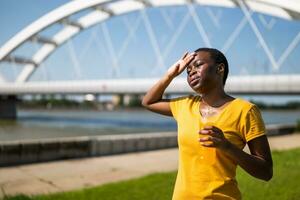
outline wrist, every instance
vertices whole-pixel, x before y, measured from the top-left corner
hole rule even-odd
[[[228,141],[226,141],[223,147],[223,149],[224,151],[229,153],[230,152],[231,152],[234,147],[233,144]]]
[[[164,77],[165,80],[172,80],[177,76],[171,75],[173,74],[166,73]]]

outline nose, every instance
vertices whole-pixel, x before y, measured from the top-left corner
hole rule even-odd
[[[193,66],[189,74],[190,78],[192,76],[196,73],[196,70],[194,68]]]

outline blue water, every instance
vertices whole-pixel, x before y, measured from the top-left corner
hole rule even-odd
[[[176,128],[175,120],[171,117],[159,115],[151,112],[145,111],[115,111],[111,112],[81,111],[20,111],[18,114],[18,121],[22,123],[30,123],[51,126],[77,126],[90,128],[115,127],[124,127],[147,128],[167,128],[171,127]],[[266,124],[291,123],[296,123],[297,119],[300,119],[300,110],[285,111],[283,110],[278,111],[274,110],[267,111],[262,111],[262,115],[264,120]]]
[[[175,121],[171,117],[163,116],[153,113],[145,111],[115,111],[111,112],[81,111],[69,111],[65,112],[61,111],[52,111],[48,112],[42,111],[38,112],[38,111],[24,111],[20,112],[19,111],[18,120],[20,123],[35,124],[47,126],[62,127],[75,126],[87,128],[118,128],[121,132],[123,128],[132,128],[141,130],[150,128],[165,130],[163,129],[174,130],[176,127]]]
[[[173,118],[156,114],[145,110],[125,111],[115,111],[111,112],[95,111],[51,111],[43,110],[35,111],[18,111],[18,119],[15,123],[7,124],[8,125],[1,124],[0,129],[0,141],[24,140],[29,139],[54,138],[61,137],[86,136],[114,134],[141,133],[150,132],[172,131],[176,131],[176,123]],[[289,124],[296,123],[297,119],[300,119],[300,110],[282,111],[261,111],[266,124]]]

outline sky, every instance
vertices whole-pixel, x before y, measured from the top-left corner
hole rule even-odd
[[[54,53],[50,55],[31,77],[29,81],[74,80],[106,79],[113,78],[131,78],[160,77],[167,69],[173,63],[186,51],[191,51],[206,45],[193,19],[188,16],[188,10],[186,6],[172,6],[161,8],[150,8],[145,11],[151,27],[150,32],[140,11],[113,17],[82,32],[58,48]],[[299,74],[300,48],[299,43],[289,55],[278,70],[274,70],[271,63],[250,26],[246,24],[235,41],[224,53],[228,59],[230,67],[230,75],[277,74]],[[17,33],[34,21],[48,12],[70,1],[66,0],[0,0],[0,24],[1,28],[0,41],[0,47]],[[204,28],[213,47],[223,50],[228,39],[244,16],[240,9],[231,9],[219,7],[199,6],[195,6],[197,15]],[[258,13],[254,13],[252,17],[263,37],[275,60],[279,60],[289,45],[300,32],[300,21],[290,21]],[[0,73],[9,81],[13,81],[22,70],[22,66],[14,64],[0,63]],[[14,54],[29,58],[35,53],[39,46],[38,44],[27,43],[15,51]],[[178,31],[180,24],[188,17],[187,23],[179,34],[175,44],[170,46],[170,41]],[[50,36],[62,27],[53,26],[42,32],[42,36]],[[135,34],[129,37],[131,27],[136,27]],[[73,18],[79,17],[85,13],[84,11]],[[158,54],[163,56],[160,62]],[[111,56],[119,58],[114,61]],[[155,38],[151,38],[151,30]],[[112,43],[107,41],[108,36]]]

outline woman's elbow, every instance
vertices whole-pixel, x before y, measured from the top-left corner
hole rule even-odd
[[[272,179],[273,175],[273,167],[269,167],[266,171],[266,173],[265,173],[263,178],[261,178],[265,181],[270,181]]]
[[[273,175],[273,170],[271,169],[267,177],[266,181],[270,181],[272,179]]]
[[[144,97],[145,98],[143,98],[141,103],[143,107],[148,108],[150,104],[148,100]]]
[[[152,104],[152,102],[151,102],[146,98],[144,97],[142,100],[142,105],[143,107],[148,109],[148,111],[151,106]]]

